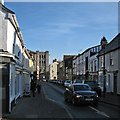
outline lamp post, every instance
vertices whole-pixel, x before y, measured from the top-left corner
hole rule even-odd
[[[103,85],[104,83],[103,92],[103,97],[105,97],[106,89],[106,80],[105,76],[106,72],[105,65],[105,46],[107,45],[107,41],[105,37],[103,37],[101,41],[101,43],[103,51]]]
[[[103,78],[104,86],[103,93],[103,97],[105,97],[106,89],[106,84],[105,71],[106,73],[105,66],[105,47],[104,47],[103,60],[104,58],[103,67]]]

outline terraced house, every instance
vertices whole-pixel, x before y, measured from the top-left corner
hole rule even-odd
[[[19,98],[23,96],[26,88],[25,87],[25,83],[29,84],[31,79],[30,80],[30,75],[32,72],[29,65],[29,60],[32,59],[28,53],[26,48],[25,47],[22,35],[16,18],[15,13],[7,8],[2,4],[0,2],[0,76],[2,76],[2,80],[1,78],[0,80],[2,83],[2,111],[4,116],[4,113],[11,112],[12,109],[18,99]]]
[[[99,65],[98,72],[98,79],[101,84],[101,87],[105,87],[107,93],[111,93],[116,95],[120,95],[120,86],[119,88],[120,84],[120,32],[115,38],[108,43],[106,47],[99,52],[98,57],[99,64],[98,67]],[[104,78],[105,76],[105,80]]]

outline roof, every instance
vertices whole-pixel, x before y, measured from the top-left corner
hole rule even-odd
[[[111,42],[106,45],[105,50],[105,54],[113,51],[119,48],[120,48],[120,32]],[[100,56],[104,54],[104,49],[103,49],[99,52],[98,56]]]
[[[88,85],[88,84],[76,83],[71,84],[74,85]]]
[[[64,60],[71,58],[77,55],[64,55]]]
[[[10,13],[15,14],[14,12],[7,8],[1,3],[0,2],[0,7],[6,11]]]
[[[102,45],[97,45],[92,47],[91,47],[87,49],[82,53],[78,56],[85,54],[84,53],[89,51],[90,50],[99,46],[100,46]]]

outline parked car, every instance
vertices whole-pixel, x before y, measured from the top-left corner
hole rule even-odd
[[[82,80],[78,79],[76,79],[72,81],[74,82],[72,83],[82,83]]]
[[[101,95],[101,89],[98,85],[96,81],[86,80],[85,79],[84,84],[88,84],[92,89],[94,92],[95,90],[100,97]]]
[[[71,80],[67,80],[64,82],[64,86],[67,87],[72,84],[72,81]]]
[[[96,92],[95,91],[91,91],[91,89],[89,85],[87,84],[77,83],[75,83],[73,84],[67,88],[66,87],[66,91],[64,93],[64,97],[65,101],[71,101],[73,105],[77,104],[78,103],[82,103],[80,104],[87,103],[92,103],[96,105],[98,104],[98,96]]]
[[[64,85],[64,80],[58,80],[58,84],[63,85]]]
[[[50,80],[51,83],[57,83],[57,80]]]

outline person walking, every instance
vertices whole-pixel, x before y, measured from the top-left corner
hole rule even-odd
[[[36,85],[35,81],[31,81],[31,88],[33,95],[34,98],[35,96]]]
[[[38,80],[37,87],[38,94],[40,94],[41,88],[40,82]]]

